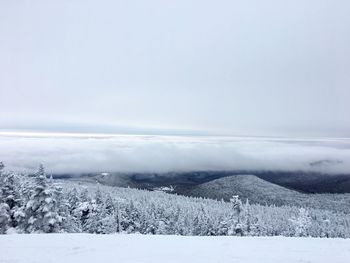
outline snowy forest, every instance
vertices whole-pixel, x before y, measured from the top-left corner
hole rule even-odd
[[[156,191],[150,191],[127,188],[111,187],[92,183],[70,182],[48,178],[42,164],[34,175],[14,173],[6,170],[3,163],[0,163],[0,230],[0,234],[21,233],[92,233],[101,234],[124,233],[219,236],[227,235],[242,236],[264,236],[335,237],[350,238],[350,216],[346,213],[293,206],[281,206],[250,204],[248,200],[240,200],[238,196],[232,196],[230,202],[219,201],[210,199],[188,197]]]

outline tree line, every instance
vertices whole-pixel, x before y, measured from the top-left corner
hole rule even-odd
[[[350,238],[350,218],[349,214],[317,209],[309,209],[293,206],[281,206],[250,204],[248,200],[242,203],[238,196],[234,196],[227,202],[201,198],[188,197],[160,192],[155,192],[135,189],[111,187],[88,183],[82,183],[67,181],[57,181],[47,177],[44,166],[40,165],[38,171],[33,175],[21,174],[5,171],[3,163],[0,162],[0,233],[58,233],[62,232],[73,233],[93,233],[100,234],[123,233],[190,235],[279,236],[341,237]]]

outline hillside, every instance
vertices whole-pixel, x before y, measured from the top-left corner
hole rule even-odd
[[[19,233],[93,233],[102,234],[125,233],[207,236],[275,236],[350,237],[350,221],[349,214],[340,213],[341,209],[335,206],[331,209],[325,206],[320,209],[315,209],[305,206],[300,207],[289,205],[282,206],[251,204],[242,204],[238,198],[233,198],[228,202],[218,201],[211,199],[196,198],[164,193],[160,191],[152,191],[106,186],[86,181],[53,180],[46,177],[44,168],[42,164],[34,177],[5,172],[0,172],[0,184],[1,188],[0,205],[0,233],[4,234]],[[241,189],[250,190],[250,196],[259,196],[259,191],[268,189],[264,182],[252,177],[238,177]],[[318,204],[331,204],[325,201]],[[222,184],[223,188],[230,184]],[[255,188],[249,188],[253,183]]]
[[[256,171],[252,173],[256,175],[260,178],[273,183],[279,185],[292,189],[307,193],[350,193],[350,174],[331,174],[317,173],[297,171],[293,172],[273,171]]]
[[[242,200],[249,199],[251,203],[269,204],[273,203],[277,205],[283,205],[286,201],[290,202],[295,199],[300,199],[302,195],[300,193],[266,181],[261,179],[254,175],[236,175],[218,179],[193,187],[190,192],[193,196],[202,196],[214,199],[219,199],[229,200],[234,195],[239,195]]]
[[[197,171],[179,172],[157,173],[93,173],[72,176],[57,174],[53,177],[57,179],[72,179],[96,181],[106,185],[124,187],[132,187],[152,190],[153,188],[163,186],[174,186],[181,191],[183,187],[186,188],[201,184],[225,177],[235,175],[254,175],[264,180],[283,187],[305,193],[350,193],[350,174],[328,174],[313,172],[291,171],[278,171],[256,170],[237,170],[235,171]]]
[[[341,212],[350,213],[350,193],[322,193],[314,194],[309,192],[297,191],[293,186],[289,187],[284,182],[297,182],[294,178],[299,178],[301,183],[301,176],[305,178],[311,177],[317,179],[319,175],[305,174],[299,176],[293,173],[267,173],[238,174],[226,172],[189,172],[187,173],[153,174],[125,174],[121,173],[117,174],[113,173],[79,177],[69,180],[74,181],[89,182],[94,183],[98,182],[104,185],[116,187],[126,187],[151,190],[156,190],[165,187],[174,187],[173,193],[190,196],[199,197],[203,197],[220,200],[223,199],[227,201],[234,195],[239,195],[244,202],[247,198],[252,203],[282,206],[283,205],[292,205],[300,207],[305,207],[330,210],[337,212]],[[273,182],[276,178],[283,181]],[[298,189],[303,184],[298,182]],[[328,180],[323,183],[327,184]]]
[[[186,195],[216,199],[221,200],[219,199],[229,200],[234,195],[239,195],[242,200],[249,199],[250,202],[259,204],[290,205],[303,206],[322,209],[326,209],[336,211],[340,211],[349,213],[350,209],[348,205],[350,201],[350,194],[307,194],[298,192],[269,182],[259,178],[254,175],[235,175],[233,176],[225,177],[195,186],[185,192]]]

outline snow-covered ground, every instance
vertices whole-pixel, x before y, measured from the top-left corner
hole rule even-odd
[[[172,236],[130,235],[55,234],[54,234],[30,234],[26,235],[0,235],[0,263],[22,263],[43,262],[48,263],[52,262],[63,263],[113,262],[144,263],[150,262],[154,263],[161,262],[189,262],[193,263],[222,262],[226,263],[233,262],[247,263],[256,262],[262,263],[267,262],[285,263],[294,262],[313,262],[317,263],[324,262],[350,262],[350,239],[291,238],[281,237],[194,237]]]

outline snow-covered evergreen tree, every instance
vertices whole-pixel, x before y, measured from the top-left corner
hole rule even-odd
[[[70,228],[72,229],[72,232],[82,232],[82,221],[81,219],[82,215],[82,211],[80,210],[81,206],[81,202],[79,196],[79,194],[76,188],[73,188],[73,189],[67,192],[65,196],[62,197],[63,199],[64,204],[62,205],[66,206],[67,212],[69,215]]]
[[[107,197],[105,201],[105,209],[107,214],[110,215],[114,215],[114,214],[116,210],[115,204],[110,194],[107,194]]]
[[[10,214],[9,208],[7,204],[5,203],[0,203],[0,234],[5,234],[9,228]]]
[[[79,194],[76,188],[73,188],[73,189],[67,192],[66,195],[66,199],[68,203],[69,208],[69,212],[73,215],[76,213],[76,209],[79,207],[80,201]]]
[[[230,224],[228,232],[229,235],[243,235],[243,230],[244,226],[242,224],[241,218],[240,218],[243,208],[241,200],[240,200],[238,195],[234,195],[230,200],[230,205],[231,203],[232,208],[231,212],[229,216],[229,224]]]
[[[241,200],[240,200],[238,195],[234,195],[230,200],[231,205],[232,204],[233,210],[238,216],[241,213],[242,209],[242,204]]]
[[[10,229],[11,227],[13,232],[23,221],[25,216],[24,211],[23,202],[20,195],[21,195],[19,187],[16,181],[16,176],[12,173],[8,173],[6,174],[2,174],[3,180],[2,178],[1,198],[3,202],[7,205],[10,218],[8,223]]]
[[[0,162],[0,176],[2,172],[5,167],[4,163],[1,161]]]
[[[8,225],[2,227],[3,230],[6,229],[6,231],[15,232],[19,231],[18,226],[24,221],[23,202],[21,196],[19,184],[17,181],[18,180],[14,173],[8,172],[3,172],[4,166],[2,162],[0,162],[0,183],[1,187],[0,192],[0,202],[2,205],[2,215],[3,221],[6,217],[6,224]],[[4,224],[5,220],[0,225]]]
[[[46,176],[45,171],[43,165],[40,165],[37,173],[35,179],[35,185],[29,200],[26,205],[26,225],[25,230],[30,233],[35,232],[44,232],[46,233],[59,232],[59,226],[62,220],[58,213],[57,201],[55,199],[54,193],[54,189],[48,185]]]
[[[300,208],[296,217],[292,217],[290,220],[292,223],[294,227],[295,232],[295,236],[302,237],[309,236],[309,232],[308,231],[311,224],[311,219],[309,215],[309,212],[304,208]]]
[[[103,233],[103,231],[102,220],[105,215],[104,212],[104,201],[100,189],[96,189],[98,190],[95,193],[95,197],[91,202],[89,209],[89,213],[86,219],[84,226],[87,232],[91,233],[95,233],[99,234]]]

